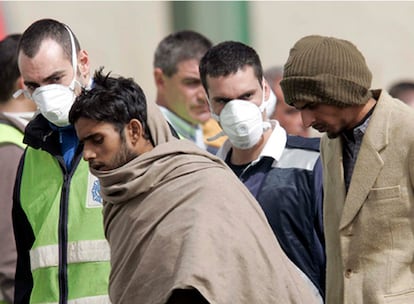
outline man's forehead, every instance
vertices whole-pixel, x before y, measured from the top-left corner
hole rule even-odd
[[[22,51],[19,52],[18,62],[19,68],[23,77],[26,80],[38,80],[46,78],[56,73],[61,73],[72,70],[72,64],[70,60],[65,55],[61,46],[56,42],[50,39],[42,42],[42,44],[39,49],[35,56],[31,57],[28,56]]]
[[[239,70],[235,73],[232,73],[227,75],[215,76],[207,75],[206,80],[208,85],[208,89],[218,93],[220,91],[231,92],[239,94],[245,92],[253,90],[257,90],[260,85],[260,83],[254,74],[250,74],[243,70]]]
[[[211,73],[211,74],[207,73],[206,76],[207,81],[210,80],[217,79],[224,80],[233,79],[237,79],[237,81],[242,80],[247,80],[247,79],[251,80],[253,79],[258,80],[255,74],[253,67],[249,65],[246,65],[234,71],[223,70],[221,75],[216,75],[215,73]]]
[[[102,121],[98,121],[93,119],[82,117],[80,117],[75,123],[75,128],[80,139],[83,140],[83,139],[88,138],[97,134],[103,134],[108,132],[112,132],[114,130],[114,126],[111,124],[107,122]]]
[[[54,39],[50,37],[45,37],[37,44],[30,45],[23,47],[21,46],[19,49],[19,54],[22,53],[29,56],[29,57],[34,58],[39,55],[45,54],[46,53],[50,53],[53,51],[54,53],[68,57],[65,53],[63,47],[59,42]]]
[[[199,61],[198,61],[195,59],[188,59],[186,60],[181,61],[176,65],[177,69],[177,73],[186,73],[195,74],[199,75]]]

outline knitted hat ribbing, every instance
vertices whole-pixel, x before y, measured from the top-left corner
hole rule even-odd
[[[372,79],[372,75],[366,64],[364,57],[354,45],[348,41],[331,37],[327,37],[312,35],[300,39],[293,47],[290,51],[288,59],[284,67],[283,79],[280,84],[282,88],[286,103],[292,105],[295,101],[299,101],[309,103],[321,103],[342,106],[357,104],[365,104],[371,97],[370,88]]]

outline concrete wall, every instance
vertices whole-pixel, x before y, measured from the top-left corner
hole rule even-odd
[[[33,22],[42,18],[51,18],[56,19],[69,25],[77,36],[83,49],[88,51],[93,69],[104,66],[105,70],[124,76],[133,77],[141,86],[149,99],[155,99],[155,87],[152,76],[152,67],[153,53],[159,41],[170,31],[171,25],[168,2],[154,1],[125,1],[57,1],[43,2],[15,1],[1,3],[6,21],[6,27],[10,33],[22,32]]]
[[[392,82],[400,78],[414,78],[414,27],[411,22],[414,18],[414,2],[384,1],[380,2],[366,1],[354,1],[350,2],[328,1],[317,2],[311,1],[253,1],[249,3],[250,9],[250,30],[251,44],[259,53],[265,68],[277,64],[283,64],[286,60],[289,50],[298,39],[309,34],[330,35],[350,40],[363,52],[374,75],[373,87],[386,87]],[[75,1],[71,2],[61,1],[40,2],[36,1],[12,1],[0,3],[8,32],[21,32],[35,20],[48,17],[55,18],[70,25],[81,42],[82,47],[89,51],[93,69],[104,65],[107,71],[132,77],[143,87],[149,99],[154,99],[155,95],[152,74],[152,57],[157,43],[172,30],[170,2],[154,1]],[[220,21],[211,16],[211,23]]]
[[[349,40],[355,44],[364,55],[373,74],[373,87],[380,87],[387,88],[390,83],[400,78],[409,78],[414,80],[414,2],[388,1],[377,2],[373,1],[304,1],[300,2],[292,1],[269,1],[265,2],[255,2],[251,4],[252,30],[252,43],[260,54],[264,66],[284,63],[288,56],[289,50],[297,40],[306,35],[317,34],[332,36]]]

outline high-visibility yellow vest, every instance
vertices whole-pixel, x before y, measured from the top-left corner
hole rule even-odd
[[[99,181],[89,173],[88,163],[83,160],[80,161],[72,176],[65,176],[56,158],[44,151],[27,147],[22,174],[20,199],[22,207],[32,228],[35,238],[34,243],[30,251],[30,260],[33,279],[33,286],[30,303],[79,303],[98,304],[110,303],[108,295],[108,284],[110,268],[110,256],[108,244],[104,236],[101,199],[99,193]]]
[[[25,148],[25,144],[23,144],[23,133],[18,129],[12,126],[2,123],[0,123],[0,144],[14,144],[24,149]]]
[[[12,126],[2,123],[0,123],[0,145],[7,144],[13,144],[23,149],[25,148],[25,144],[23,144],[23,133],[18,129]],[[5,300],[4,293],[3,295],[1,288],[0,291],[0,304],[10,304]]]

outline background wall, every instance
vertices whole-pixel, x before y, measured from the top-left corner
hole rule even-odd
[[[350,40],[363,52],[374,75],[373,87],[387,87],[393,82],[401,78],[414,79],[414,27],[411,22],[414,18],[414,2],[382,1],[354,1],[350,2],[332,1],[253,1],[244,3],[220,1],[198,2],[188,2],[184,8],[182,2],[160,1],[47,1],[6,1],[0,2],[6,33],[22,32],[35,20],[48,17],[57,19],[69,25],[77,35],[83,48],[89,52],[93,69],[104,65],[106,71],[132,77],[142,86],[149,100],[155,98],[152,70],[153,53],[159,41],[165,36],[179,27],[186,27],[200,31],[216,43],[226,39],[241,40],[248,43],[258,51],[264,67],[283,64],[287,58],[289,50],[298,39],[309,34],[330,35]]]
[[[414,79],[414,2],[388,1],[352,1],[347,2],[335,1],[304,1],[300,2],[292,1],[286,2],[263,2],[251,4],[252,33],[253,43],[259,51],[264,66],[286,62],[290,47],[298,40],[305,35],[314,34],[329,35],[349,40],[355,44],[364,55],[373,75],[373,87],[388,87],[390,83],[400,78]]]
[[[133,77],[141,86],[149,99],[155,99],[154,87],[152,75],[152,67],[153,53],[158,43],[166,34],[170,32],[172,23],[169,12],[169,3],[158,1],[137,2],[129,1],[51,1],[47,2],[39,1],[16,1],[12,2],[1,2],[6,28],[8,33],[22,32],[33,22],[42,18],[53,18],[69,25],[79,40],[82,48],[88,51],[93,70],[102,66],[108,71],[124,76]]]

